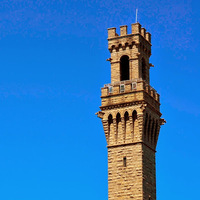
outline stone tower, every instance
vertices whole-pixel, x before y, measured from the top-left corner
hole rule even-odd
[[[156,148],[160,127],[165,121],[161,119],[159,95],[150,85],[149,69],[153,66],[149,61],[151,54],[151,34],[146,31],[139,23],[134,23],[131,28],[133,33],[127,35],[127,26],[120,26],[120,36],[116,32],[116,28],[108,28],[108,46],[111,56],[108,60],[111,64],[111,83],[105,85],[101,90],[101,97],[102,103],[100,107],[101,110],[97,114],[102,120],[104,130],[107,142],[108,154],[108,200],[126,200],[130,199],[137,200],[156,200],[156,182],[155,159]]]

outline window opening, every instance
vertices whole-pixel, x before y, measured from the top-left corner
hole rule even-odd
[[[111,94],[113,93],[113,86],[109,86],[108,90],[110,95]]]
[[[121,57],[120,62],[120,79],[121,81],[125,80],[129,80],[130,79],[129,76],[129,57],[125,55]]]
[[[125,92],[125,86],[126,85],[122,84],[120,86],[120,92]]]
[[[124,119],[125,125],[124,123],[125,133],[125,139],[126,137],[127,130],[128,126],[127,128],[129,117],[129,115],[127,111],[126,111],[124,115]]]
[[[118,112],[116,118],[118,124],[121,120],[120,112],[119,114]]]
[[[119,126],[119,122],[121,122],[121,117],[119,113],[118,113],[116,117],[116,124],[117,122],[116,131],[116,139],[118,139],[118,132]]]
[[[134,82],[132,84],[132,90],[135,90],[137,86],[137,84],[138,83]]]
[[[113,123],[113,119],[111,113],[108,118],[108,120],[109,124]]]
[[[127,165],[127,161],[126,157],[123,157],[123,167],[126,167]]]

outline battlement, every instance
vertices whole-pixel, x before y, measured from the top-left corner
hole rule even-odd
[[[131,25],[131,34],[128,34],[127,31],[127,27],[128,29],[127,25],[120,26],[120,35],[116,33],[116,29],[115,27],[111,28],[108,29],[108,40],[122,37],[136,35],[140,35],[146,40],[150,43],[151,43],[151,34],[148,32],[146,32],[146,29],[140,26],[142,25],[138,23],[135,23]]]
[[[114,104],[117,103],[126,102],[139,101],[150,97],[152,100],[152,102],[157,102],[156,105],[157,106],[159,107],[160,103],[160,96],[156,91],[156,90],[147,84],[141,79],[134,79],[132,80],[122,81],[116,82],[109,84],[105,84],[103,88],[101,90],[102,106],[110,105],[114,103]],[[122,95],[126,98],[122,98],[122,99],[119,97],[118,102],[116,96],[121,96]]]

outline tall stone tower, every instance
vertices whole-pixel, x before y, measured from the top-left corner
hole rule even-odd
[[[149,69],[153,66],[149,61],[151,54],[151,34],[146,31],[139,23],[134,23],[131,28],[133,33],[127,35],[127,26],[120,26],[120,36],[116,32],[116,28],[108,28],[108,46],[111,56],[108,60],[111,64],[111,83],[105,85],[101,90],[101,103],[100,110],[97,114],[102,120],[104,130],[107,142],[108,154],[108,200],[126,200],[130,199],[137,200],[156,200],[156,185],[155,156],[156,148],[160,127],[165,121],[161,119],[159,95],[150,85]]]

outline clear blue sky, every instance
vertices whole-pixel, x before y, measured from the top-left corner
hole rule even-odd
[[[106,83],[110,83],[110,66],[106,59],[110,57],[107,48],[107,28],[128,24],[130,33],[130,26],[135,20],[135,9],[139,8],[138,20],[146,29],[152,33],[152,54],[151,61],[155,66],[151,71],[151,84],[161,95],[161,110],[167,122],[161,129],[157,150],[157,200],[186,200],[199,199],[200,159],[199,143],[200,139],[199,123],[200,119],[199,86],[200,69],[199,65],[200,39],[200,2],[196,0],[136,0],[108,0],[104,1],[92,0],[0,0],[0,7],[0,199],[5,200],[102,200],[107,199],[107,154],[106,143],[101,122],[95,115],[100,105],[100,88]]]

